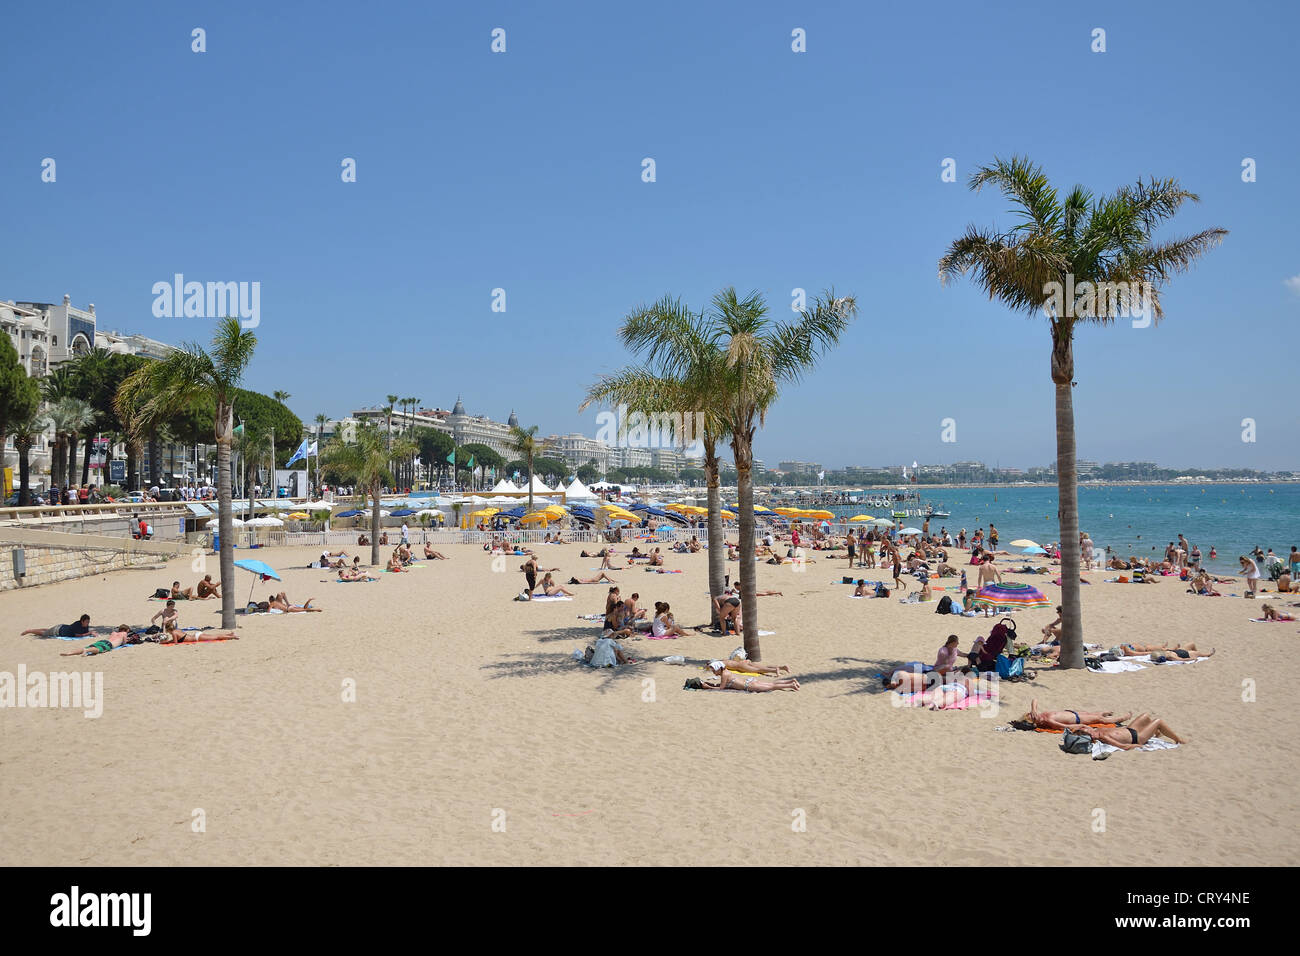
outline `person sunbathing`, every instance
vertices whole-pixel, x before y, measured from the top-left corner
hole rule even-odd
[[[783,672],[789,673],[791,668],[787,665],[770,665],[760,662],[748,660],[744,647],[736,649],[725,663],[728,670],[739,672],[756,672],[768,676],[776,676]]]
[[[659,548],[655,548],[653,553],[650,555],[649,566],[656,567],[660,567],[664,566],[664,558]]]
[[[121,646],[128,641],[132,633],[129,625],[121,624],[108,637],[96,641],[81,650],[61,653],[60,656],[94,656],[98,654],[106,653]]]
[[[278,594],[273,595],[267,600],[268,609],[281,611],[287,613],[319,612],[323,609],[311,608],[311,603],[315,598],[309,599],[301,606],[291,604],[286,593],[282,591]]]
[[[576,577],[571,577],[567,583],[577,585],[586,585],[600,583],[616,583],[608,575],[601,571],[597,577],[581,579]]]
[[[699,686],[703,689],[722,689],[741,690],[749,692],[796,691],[800,688],[798,680],[792,677],[782,678],[773,681],[761,680],[757,677],[734,675],[721,660],[714,660],[708,666],[717,679],[717,683],[701,682]]]
[[[42,637],[81,637],[90,635],[90,624],[91,620],[89,614],[83,614],[77,622],[70,624],[28,629],[20,633],[24,636],[31,635]]]
[[[447,559],[445,555],[432,549],[428,543],[426,542],[423,547],[424,557],[428,560],[438,559],[439,560],[445,560]]]
[[[182,599],[189,600],[194,598],[193,589],[189,588],[181,589],[179,581],[174,581],[171,587],[169,597],[174,600],[178,600]]]
[[[1140,657],[1148,654],[1166,656],[1172,653],[1182,658],[1189,659],[1194,655],[1207,657],[1213,654],[1213,650],[1208,654],[1203,654],[1198,651],[1195,643],[1190,642],[1186,644],[1176,644],[1171,647],[1167,645],[1144,645],[1128,643],[1111,649],[1111,652],[1123,657]]]
[[[220,597],[220,584],[212,582],[212,576],[208,573],[195,587],[197,599],[207,599]]]
[[[1123,750],[1135,749],[1145,744],[1155,736],[1164,736],[1178,744],[1187,744],[1187,740],[1178,736],[1164,720],[1155,718],[1144,712],[1134,718],[1128,727],[1104,728],[1083,726],[1071,728],[1075,732]]]
[[[539,586],[545,596],[573,596],[572,592],[555,583],[551,573],[546,573],[539,584]]]
[[[1032,698],[1029,711],[1019,719],[1021,723],[1052,730],[1074,729],[1079,725],[1099,723],[1110,723],[1121,724],[1132,716],[1131,712],[1119,717],[1113,711],[1097,712],[1070,710],[1053,710],[1039,711],[1036,700]]]
[[[181,631],[173,625],[166,625],[164,629],[163,636],[158,640],[158,644],[190,643],[209,642],[229,640],[239,640],[238,636],[233,631],[227,632],[201,632],[195,631],[189,632]]]
[[[689,636],[687,632],[677,624],[670,610],[670,605],[666,602],[655,602],[655,615],[651,622],[651,635],[658,638],[679,637]]]
[[[869,587],[864,579],[858,579],[853,594],[854,597],[870,597],[874,595],[874,586]]]
[[[394,551],[387,563],[386,568],[389,572],[405,572],[406,570],[398,554]]]
[[[1269,621],[1293,621],[1296,619],[1291,615],[1280,612],[1270,604],[1266,603],[1262,605],[1263,619]]]

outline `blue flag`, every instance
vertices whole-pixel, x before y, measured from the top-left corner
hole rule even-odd
[[[304,438],[302,442],[291,458],[286,462],[286,467],[292,466],[297,461],[306,457],[308,450],[308,440]]]

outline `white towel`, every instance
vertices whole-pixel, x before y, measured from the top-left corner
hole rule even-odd
[[[1109,673],[1113,674],[1122,672],[1139,670],[1144,669],[1143,665],[1137,662],[1140,658],[1136,659],[1132,658],[1127,658],[1120,661],[1101,661],[1101,671],[1092,671],[1094,672]]]
[[[546,596],[544,595],[539,595],[531,598],[531,601],[535,602],[552,601],[571,601],[572,597],[561,595]]]
[[[1177,748],[1178,744],[1154,736],[1146,743],[1134,749],[1146,751],[1166,750]],[[1092,746],[1092,753],[1094,757],[1100,754],[1107,754],[1120,751],[1122,749],[1094,739]]]

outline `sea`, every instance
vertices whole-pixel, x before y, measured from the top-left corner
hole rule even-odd
[[[1182,533],[1190,544],[1201,548],[1204,567],[1229,574],[1239,571],[1238,557],[1258,547],[1267,552],[1270,548],[1285,562],[1293,545],[1300,546],[1300,483],[1205,484],[1181,483],[1170,485],[1081,486],[1078,491],[1080,530],[1088,533],[1096,546],[1121,556],[1162,557],[1169,542]],[[931,519],[932,533],[944,526],[954,534],[964,527],[968,535],[992,522],[998,529],[1001,548],[1015,552],[1006,543],[1024,537],[1043,545],[1060,539],[1057,518],[1057,488],[1003,486],[920,489],[923,501],[951,514],[948,519]],[[828,509],[847,518],[864,511],[861,505],[837,505]],[[919,527],[921,519],[904,519],[904,524]],[[888,513],[867,508],[866,513],[887,517]],[[1208,557],[1212,546],[1218,554],[1214,561]]]

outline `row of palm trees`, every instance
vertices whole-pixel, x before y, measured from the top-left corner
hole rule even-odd
[[[968,182],[973,191],[992,186],[1014,205],[1021,221],[1006,230],[969,227],[939,260],[938,275],[943,284],[969,274],[986,294],[1014,311],[1047,316],[1051,343],[1050,375],[1055,391],[1060,540],[1062,544],[1062,629],[1060,662],[1063,667],[1083,667],[1083,637],[1079,573],[1077,481],[1072,390],[1075,384],[1073,337],[1078,323],[1110,324],[1145,307],[1151,322],[1162,318],[1161,287],[1173,275],[1187,270],[1227,234],[1220,227],[1161,242],[1154,238],[1156,229],[1196,196],[1172,179],[1140,181],[1100,196],[1078,185],[1062,198],[1038,166],[1019,156],[980,167]],[[713,601],[723,590],[725,553],[721,543],[718,445],[729,440],[737,475],[741,593],[745,648],[750,660],[760,660],[752,473],[754,439],[782,388],[798,381],[838,341],[857,311],[856,299],[827,292],[793,322],[774,322],[757,292],[741,298],[729,287],[713,297],[710,307],[697,313],[670,296],[628,314],[620,330],[621,341],[640,361],[592,384],[580,411],[596,403],[621,404],[644,414],[694,413],[701,424],[708,502],[710,613],[717,623]],[[1086,281],[1098,292],[1079,310],[1048,290],[1083,288]]]

